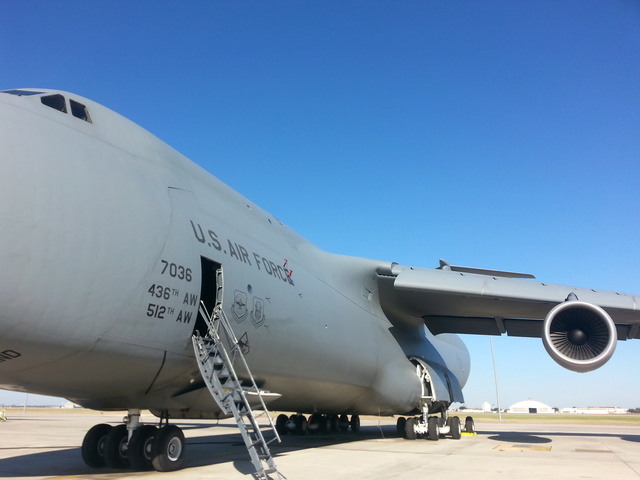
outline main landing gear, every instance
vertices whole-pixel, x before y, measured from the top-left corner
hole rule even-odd
[[[87,465],[96,468],[104,467],[118,469],[131,468],[135,470],[175,471],[181,467],[186,447],[186,441],[181,429],[174,425],[168,425],[166,418],[160,421],[160,428],[152,425],[142,425],[139,420],[140,416],[140,410],[130,410],[124,420],[124,424],[113,426],[106,424],[98,424],[91,428],[84,437],[81,450],[83,459]]]
[[[293,434],[300,435],[323,433],[333,433],[346,432],[350,429],[354,432],[360,431],[360,419],[358,415],[352,415],[350,420],[346,414],[338,415],[327,415],[314,413],[307,419],[303,414],[296,414],[289,416],[281,413],[276,420],[276,428],[279,435]]]
[[[425,411],[422,416],[409,418],[399,417],[396,426],[398,436],[411,440],[422,438],[435,441],[443,437],[449,436],[453,439],[460,439],[463,431],[460,418],[456,416],[447,416],[445,411],[440,412],[440,416],[428,416],[428,412]],[[464,431],[468,433],[475,433],[473,418],[469,416],[465,420]]]

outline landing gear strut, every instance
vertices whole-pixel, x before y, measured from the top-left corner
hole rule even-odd
[[[106,467],[120,469],[130,467],[136,470],[147,470],[154,468],[158,471],[173,471],[181,468],[186,448],[186,443],[184,435],[179,427],[167,424],[164,416],[165,424],[160,429],[152,425],[141,425],[139,421],[140,411],[132,409],[124,419],[124,423],[115,427],[107,424],[100,424],[93,427],[88,431],[84,438],[81,451],[84,462],[89,466],[96,468]]]

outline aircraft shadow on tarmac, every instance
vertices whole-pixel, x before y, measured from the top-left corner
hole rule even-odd
[[[38,447],[59,450],[25,454],[0,460],[0,478],[48,476],[46,477],[90,475],[93,479],[104,475],[123,474],[132,473],[132,470],[96,469],[87,466],[83,463],[80,447]],[[187,438],[187,449],[183,469],[233,462],[234,467],[242,474],[252,474],[253,470],[249,456],[236,425],[221,425],[214,428],[235,427],[235,432]],[[277,462],[278,455],[295,451],[376,439],[397,438],[394,426],[384,425],[382,426],[362,426],[360,433],[312,434],[303,436],[291,435],[283,436],[281,444],[274,443],[270,444],[271,452]],[[185,431],[202,428],[212,428],[211,424],[202,425],[192,424],[180,425]]]
[[[551,443],[552,439],[546,437],[542,437],[535,434],[518,432],[496,432],[496,434],[488,436],[489,440],[492,440],[500,442],[518,443],[527,444],[538,444]],[[482,432],[485,433],[494,433],[492,432]]]
[[[93,469],[83,463],[79,447],[60,446],[58,450],[20,455],[10,458],[0,459],[0,478],[22,477],[87,475],[96,478],[105,475],[122,474],[126,476],[131,470]],[[228,463],[232,462],[236,471],[249,476],[253,471],[247,451],[235,425],[220,424],[214,427],[235,430],[231,433],[221,433],[187,438],[188,446],[183,469]],[[303,436],[291,435],[283,436],[282,443],[273,443],[269,446],[276,461],[279,455],[296,451],[377,439],[390,439],[397,438],[394,425],[363,426],[359,433],[311,434]],[[512,431],[508,432],[486,431],[479,427],[479,434],[493,441],[523,444],[540,444],[551,443],[555,437],[587,437],[618,438],[627,441],[640,443],[640,435],[629,435],[609,433],[522,432]],[[199,429],[212,428],[211,424],[200,424],[195,423],[181,425],[186,431]]]
[[[551,443],[554,437],[588,437],[611,438],[618,438],[625,441],[640,443],[640,435],[627,435],[616,433],[594,433],[582,432],[578,433],[556,432],[519,432],[515,431],[511,432],[501,432],[481,431],[480,433],[487,435],[489,440],[500,442],[535,444]]]

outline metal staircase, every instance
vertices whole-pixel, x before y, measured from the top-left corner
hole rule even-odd
[[[240,344],[234,334],[222,308],[221,294],[222,278],[219,270],[217,301],[211,316],[202,301],[199,310],[208,325],[208,331],[203,338],[198,332],[192,336],[193,345],[201,374],[212,396],[224,414],[233,416],[239,428],[255,470],[255,478],[265,480],[273,478],[284,479],[283,475],[279,473],[267,445],[276,440],[281,441],[262,396],[269,393],[259,390],[245,360]],[[275,436],[270,441],[266,441],[247,397],[251,397],[254,407],[264,412],[269,420],[269,425]],[[246,381],[241,381],[236,373],[234,365],[242,369],[242,373]]]

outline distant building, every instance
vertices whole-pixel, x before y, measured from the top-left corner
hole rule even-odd
[[[570,408],[565,408],[561,409],[561,412],[567,414],[592,414],[596,415],[613,414],[628,414],[628,409],[621,408],[615,407],[572,407]]]
[[[489,413],[492,411],[491,404],[488,402],[483,402],[482,405],[482,409],[483,413]]]
[[[532,414],[542,413],[544,414],[555,413],[555,410],[551,407],[541,402],[536,401],[532,400],[525,400],[512,405],[507,409],[507,413],[516,413],[523,414],[521,413]]]
[[[484,413],[483,409],[479,408],[465,408],[458,411],[468,413]]]

